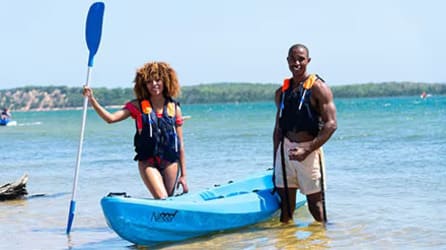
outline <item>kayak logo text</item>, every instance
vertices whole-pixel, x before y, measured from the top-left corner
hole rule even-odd
[[[172,222],[176,215],[178,211],[177,210],[174,212],[153,212],[152,214],[151,221],[156,222]]]

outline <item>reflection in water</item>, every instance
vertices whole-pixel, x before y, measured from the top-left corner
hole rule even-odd
[[[330,241],[326,234],[326,230],[323,224],[313,221],[312,216],[308,213],[306,205],[297,210],[294,215],[294,219],[293,223],[283,224],[277,219],[270,221],[270,229],[268,233],[268,245],[261,246],[262,249],[304,249],[327,249]]]
[[[276,234],[270,239],[274,244],[274,249],[294,249],[298,248],[307,249],[324,249],[328,248],[329,239],[326,234],[326,231],[323,225],[319,223],[314,223],[304,226],[301,224],[294,224],[284,225],[280,226],[270,232]]]
[[[312,222],[312,218],[307,211],[307,207],[305,206],[296,211],[295,216],[294,223],[283,224],[279,221],[278,216],[269,221],[237,230],[215,234],[210,236],[205,236],[174,244],[162,245],[156,246],[155,249],[248,249],[294,249],[298,248],[307,249],[327,249],[330,241],[326,234],[326,230],[322,224]]]

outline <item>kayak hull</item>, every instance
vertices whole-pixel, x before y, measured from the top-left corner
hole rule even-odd
[[[3,119],[0,119],[0,126],[15,126],[17,125],[17,121],[13,120],[5,119],[7,120]]]
[[[110,195],[102,198],[101,204],[107,223],[120,237],[137,245],[152,245],[167,242],[179,241],[216,232],[238,228],[261,222],[270,219],[279,209],[279,198],[277,194],[272,192],[273,185],[271,171],[265,174],[238,182],[227,184],[194,194],[187,194],[162,200],[134,198],[122,195]],[[299,194],[297,201],[297,207],[304,205],[305,197]]]
[[[7,119],[0,119],[0,126],[6,126],[9,122],[11,120]]]

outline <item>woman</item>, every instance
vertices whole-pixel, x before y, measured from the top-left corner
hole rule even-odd
[[[134,81],[134,92],[136,99],[129,102],[120,110],[110,113],[95,100],[92,89],[85,85],[83,93],[88,98],[90,103],[99,116],[108,123],[118,122],[131,117],[135,119],[136,129],[134,140],[136,155],[134,160],[138,161],[139,172],[145,185],[155,199],[163,199],[174,194],[175,186],[182,185],[183,192],[188,192],[186,180],[186,169],[182,127],[183,121],[181,110],[179,104],[171,98],[178,96],[180,92],[180,87],[176,73],[170,65],[164,62],[149,62],[138,69]]]

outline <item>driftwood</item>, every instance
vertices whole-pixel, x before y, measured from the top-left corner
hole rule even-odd
[[[28,193],[26,189],[26,184],[28,179],[28,175],[24,174],[22,177],[13,183],[8,183],[2,186],[0,186],[0,201],[16,199],[23,198],[23,196],[27,195]]]

